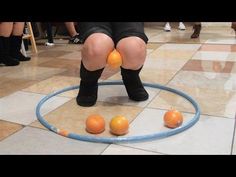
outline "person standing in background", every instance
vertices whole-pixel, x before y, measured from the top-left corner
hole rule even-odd
[[[19,65],[19,61],[26,61],[30,60],[30,57],[26,57],[22,54],[20,50],[21,50],[22,38],[25,25],[25,22],[0,22],[0,64],[2,63],[6,65],[7,66],[14,66]]]
[[[201,27],[201,22],[195,22],[193,26],[193,31],[194,29],[193,35],[192,33],[191,38],[199,38],[202,26]]]
[[[169,32],[171,31],[171,27],[169,22],[167,22],[164,27],[164,31]],[[179,27],[178,25],[179,30],[186,30],[186,28],[183,22],[179,22]]]

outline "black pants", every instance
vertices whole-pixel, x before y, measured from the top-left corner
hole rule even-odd
[[[115,45],[123,38],[133,36],[140,37],[146,44],[148,40],[148,39],[144,32],[144,23],[142,22],[78,22],[79,29],[79,33],[81,36],[82,41],[85,41],[91,34],[96,33],[103,33],[107,35],[112,38],[115,44]]]

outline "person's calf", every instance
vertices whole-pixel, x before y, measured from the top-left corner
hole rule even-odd
[[[139,76],[140,70],[141,72],[142,66],[140,69],[136,70],[124,69],[126,68],[121,67],[121,73],[123,81],[124,84],[128,95],[131,100],[138,101],[144,101],[148,99],[149,97],[149,96],[147,92],[143,86],[143,85]]]
[[[98,84],[98,80],[102,73],[103,69],[104,68],[93,71],[90,71],[86,69],[82,62],[81,63],[80,76],[81,78],[79,91],[78,95],[76,99],[78,105],[86,107],[89,107],[95,105],[97,100]]]

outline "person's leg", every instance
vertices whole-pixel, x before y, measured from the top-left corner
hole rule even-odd
[[[164,27],[164,31],[169,32],[171,31],[171,27],[169,22],[167,22]]]
[[[139,22],[131,22],[123,23],[125,22],[121,23],[114,23],[114,28],[115,40],[117,43],[116,47],[117,51],[119,51],[122,57],[123,62],[121,68],[121,72],[122,78],[128,94],[129,98],[135,101],[143,101],[148,99],[148,94],[144,88],[139,76],[139,74],[145,61],[146,57],[146,44],[148,40],[148,39],[144,32],[144,28],[143,23]]]
[[[96,103],[97,99],[98,83],[98,79],[99,79],[106,64],[107,57],[110,52],[114,49],[114,44],[110,34],[112,33],[106,30],[103,26],[98,26],[98,23],[86,23],[81,26],[83,30],[81,34],[83,34],[84,40],[83,38],[84,43],[82,51],[82,59],[80,71],[80,75],[81,79],[79,92],[76,100],[78,105],[83,106],[92,106]],[[109,23],[108,24],[104,24],[107,28]]]
[[[192,35],[191,34],[191,38],[198,38],[200,34],[201,30],[201,22],[195,22],[193,27],[194,31]]]
[[[46,42],[46,45],[49,46],[53,46],[54,44],[53,36],[52,31],[52,25],[49,21],[47,24],[46,22],[46,26],[47,36],[48,42]]]
[[[29,61],[30,59],[30,57],[27,57],[22,54],[20,50],[21,50],[22,38],[25,25],[25,22],[15,22],[13,26],[13,30],[12,34],[10,38],[11,38],[10,45],[10,55],[14,58],[15,58],[20,61]]]
[[[19,61],[18,61],[14,58],[11,57],[9,51],[10,53],[10,36],[12,32],[13,28],[13,22],[1,22],[0,25],[0,63],[2,63],[6,65],[7,66],[12,66],[19,65]]]
[[[6,37],[10,37],[10,36],[12,32],[13,26],[13,22],[1,22],[0,25],[0,36]]]
[[[179,30],[186,30],[186,28],[183,22],[179,22],[179,28],[178,26]]]
[[[79,35],[78,34],[75,28],[74,23],[75,22],[65,22],[66,29],[67,29],[70,36],[70,37],[74,37],[75,35]]]
[[[65,25],[70,36],[69,43],[70,44],[82,44],[82,40],[81,42],[80,38],[78,31],[77,33],[74,22],[65,22]]]

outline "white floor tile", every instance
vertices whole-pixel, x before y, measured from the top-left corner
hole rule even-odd
[[[76,140],[63,137],[52,132],[35,128],[27,127],[0,142],[0,154],[56,154],[83,154],[81,155],[90,154],[100,154],[108,146],[107,144],[93,143],[81,141]]]
[[[104,155],[161,155],[158,153],[156,153],[148,151],[141,150],[133,148],[121,146],[119,145],[112,144],[101,154]]]
[[[139,148],[140,149],[163,153],[166,154],[230,154],[233,135],[234,123],[235,119],[219,118],[217,117],[201,116],[199,121],[195,125],[189,129],[181,133],[172,136],[167,138],[151,141],[136,143],[125,143],[126,146]],[[161,110],[146,109],[132,122],[129,135],[143,135],[162,131],[167,129],[163,127],[163,122],[162,118],[165,112]],[[189,120],[193,115],[191,114],[184,114],[184,121]]]
[[[38,103],[45,95],[38,94],[19,91],[7,96],[0,99],[0,117],[3,121],[4,120],[25,125],[27,125],[31,123],[37,119],[36,114],[36,107]],[[70,98],[60,97],[53,97],[44,104],[41,110],[41,114],[44,115],[60,106],[61,105],[70,100]]]

